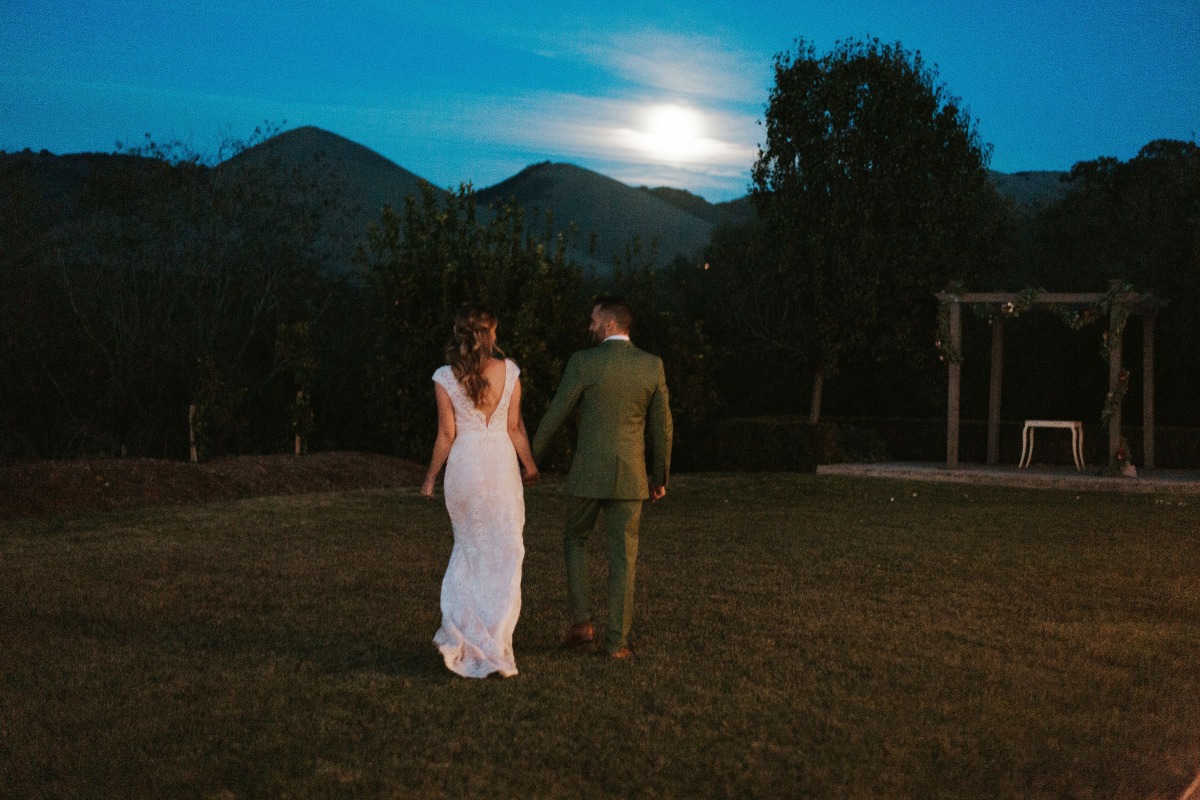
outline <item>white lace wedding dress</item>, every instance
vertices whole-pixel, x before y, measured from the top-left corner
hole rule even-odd
[[[445,388],[454,406],[456,435],[446,466],[443,492],[453,528],[453,547],[441,589],[442,623],[433,640],[451,671],[466,677],[484,677],[496,671],[506,678],[518,674],[511,643],[521,606],[520,585],[524,552],[523,529],[525,518],[523,488],[516,452],[507,431],[508,408],[520,370],[513,361],[505,359],[505,383],[500,401],[489,420],[472,402],[447,365],[435,371],[433,379]]]

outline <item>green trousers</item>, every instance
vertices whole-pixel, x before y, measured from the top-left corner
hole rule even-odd
[[[586,552],[586,542],[598,518],[603,510],[608,560],[608,619],[605,640],[605,648],[611,653],[628,646],[632,622],[638,537],[643,501],[599,499],[567,496],[566,501],[566,515],[564,533],[564,551],[567,574],[568,608],[573,624],[592,620],[590,583]]]

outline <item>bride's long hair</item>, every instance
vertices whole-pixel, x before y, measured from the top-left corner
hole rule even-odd
[[[497,318],[485,306],[466,304],[460,308],[454,321],[452,338],[446,348],[446,356],[453,373],[477,408],[483,402],[488,388],[488,382],[483,374],[483,369],[496,350],[493,332]]]

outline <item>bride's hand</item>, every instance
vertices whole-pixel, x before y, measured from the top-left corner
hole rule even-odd
[[[434,480],[428,478],[421,486],[420,492],[423,497],[432,498],[434,494]]]
[[[528,487],[532,487],[538,483],[540,479],[540,474],[536,467],[531,470],[525,472],[522,476],[523,484]]]

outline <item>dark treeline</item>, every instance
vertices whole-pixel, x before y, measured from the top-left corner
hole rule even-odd
[[[1156,414],[1159,425],[1195,427],[1200,399],[1200,183],[1200,149],[1195,142],[1154,140],[1126,163],[1108,157],[1077,164],[1064,179],[1067,188],[1061,200],[1030,210],[1004,200],[981,246],[983,256],[968,269],[916,281],[879,299],[880,328],[912,335],[911,346],[876,347],[885,340],[877,331],[844,354],[841,369],[826,385],[826,416],[944,418],[946,372],[933,341],[938,337],[936,291],[956,286],[972,291],[1049,292],[1106,292],[1114,279],[1168,301],[1156,318]],[[1059,309],[1038,306],[1018,312],[1006,325],[1003,406],[1005,419],[1060,418],[1100,423],[1107,390],[1106,317],[1100,312],[1092,324],[1072,329]],[[812,377],[812,364],[775,357],[784,349],[764,343],[761,336],[720,337],[724,348],[734,348],[719,370],[719,392],[726,411],[747,414],[803,414],[811,407],[806,393]],[[964,313],[963,412],[967,418],[984,419],[987,413],[992,308],[978,308]],[[1142,328],[1135,317],[1124,330],[1124,363],[1130,374],[1130,389],[1123,403],[1126,424],[1138,425],[1141,418]],[[755,230],[722,230],[716,236],[712,250],[755,264],[769,263],[768,237]],[[783,309],[794,308],[776,293],[782,282],[754,276],[765,284],[753,306],[761,314],[773,297]],[[845,342],[870,331],[868,316],[856,313],[841,322],[862,329],[843,336]],[[729,303],[752,294],[727,285],[723,292]],[[773,385],[754,385],[763,370],[778,377]],[[747,269],[733,269],[732,281],[746,281]],[[801,316],[785,320],[801,329],[805,324]]]
[[[526,419],[536,425],[571,351],[584,346],[590,301],[599,293],[625,293],[638,313],[638,344],[665,358],[679,438],[702,437],[707,423],[722,416],[775,415],[936,418],[945,414],[945,368],[939,360],[937,290],[1103,292],[1114,278],[1168,300],[1158,322],[1158,423],[1193,426],[1200,379],[1200,150],[1194,142],[1155,141],[1128,162],[1105,158],[1075,165],[1062,199],[1032,212],[1000,197],[986,176],[987,153],[957,100],[947,95],[918,57],[898,47],[852,42],[821,58],[801,42],[797,54],[780,56],[766,122],[767,141],[753,174],[754,222],[717,229],[703,260],[668,259],[635,237],[605,275],[586,272],[567,255],[579,250],[550,224],[534,230],[516,203],[479,209],[471,187],[410,197],[403,208],[384,208],[366,232],[328,222],[349,215],[334,176],[317,160],[307,167],[224,159],[215,167],[179,146],[147,145],[114,155],[0,154],[0,459],[121,454],[187,458],[190,423],[200,455],[287,452],[299,434],[311,450],[355,449],[426,458],[436,425],[431,375],[441,363],[453,313],[465,300],[489,304],[500,318],[500,344],[522,366]],[[1074,330],[1053,312],[1031,309],[1007,326],[1004,417],[1100,420],[1108,387],[1102,322]],[[986,415],[990,309],[964,318],[964,416]],[[1140,327],[1129,325],[1125,342],[1131,387],[1140,385]],[[343,264],[341,234],[359,243],[355,269]],[[1126,395],[1126,422],[1140,419],[1140,390]]]
[[[935,294],[938,290],[1007,291],[1030,297],[1041,291],[1104,293],[1112,280],[1169,301],[1157,320],[1157,419],[1161,425],[1194,426],[1200,376],[1195,349],[1200,291],[1200,151],[1194,142],[1152,141],[1126,164],[1110,157],[1077,164],[1066,178],[1062,198],[1037,209],[1000,197],[985,171],[989,153],[959,99],[949,94],[916,52],[873,40],[844,42],[823,56],[803,41],[775,59],[775,81],[764,123],[766,140],[752,174],[758,219],[743,230],[719,230],[709,251],[713,303],[705,316],[720,352],[716,387],[728,413],[843,416],[930,418],[944,416],[946,384]],[[1003,416],[1008,419],[1062,418],[1098,423],[1106,403],[1108,371],[1104,351],[1108,326],[1103,300],[1088,311],[1096,321],[1080,328],[1064,323],[1064,309],[1015,307],[1006,328]],[[963,414],[979,419],[987,414],[992,308],[978,308],[965,319]],[[1124,400],[1125,423],[1136,425],[1141,417],[1141,327],[1132,323],[1123,333],[1131,389]]]
[[[313,168],[288,171],[276,164],[230,171],[204,165],[194,153],[151,143],[135,152],[111,156],[58,157],[28,152],[1,156],[0,365],[7,386],[0,399],[0,458],[119,454],[187,458],[190,412],[199,455],[288,451],[297,433],[312,449],[358,449],[425,457],[435,425],[431,372],[441,364],[453,314],[463,301],[484,302],[501,320],[501,346],[522,366],[526,414],[535,418],[548,402],[568,354],[585,345],[590,299],[600,292],[625,292],[644,310],[638,325],[643,344],[670,356],[680,418],[700,420],[715,408],[703,337],[692,320],[674,313],[669,280],[651,269],[655,253],[634,240],[612,274],[600,280],[569,261],[563,236],[526,229],[524,210],[514,204],[479,210],[469,186],[449,194],[429,189],[399,209],[386,208],[362,238],[356,271],[329,270],[329,253],[337,251],[321,215],[344,213],[333,181]]]
[[[173,153],[91,157],[86,164],[32,153],[4,156],[0,240],[0,367],[7,387],[0,398],[0,454],[7,458],[118,454],[187,458],[189,406],[195,405],[203,454],[286,452],[299,431],[312,449],[360,449],[425,457],[435,423],[430,374],[440,363],[453,311],[465,300],[480,300],[498,311],[503,348],[523,366],[527,417],[535,424],[571,351],[584,345],[590,297],[609,290],[627,293],[639,311],[638,342],[665,357],[682,436],[694,436],[704,422],[720,415],[808,414],[812,369],[794,346],[806,335],[804,316],[785,318],[778,347],[753,334],[756,318],[773,302],[788,305],[765,265],[775,258],[760,223],[718,230],[705,263],[678,260],[655,270],[656,253],[635,241],[610,276],[588,275],[568,260],[562,238],[526,228],[521,208],[476,209],[471,189],[412,198],[405,209],[385,209],[363,241],[357,273],[327,271],[318,215],[337,211],[327,185],[304,173],[232,176]],[[1162,425],[1193,425],[1200,369],[1193,344],[1199,337],[1200,152],[1194,143],[1153,142],[1127,164],[1108,159],[1076,165],[1066,198],[1023,221],[1012,207],[995,246],[1007,254],[969,288],[1101,292],[1112,277],[1170,300],[1159,320],[1158,418]],[[922,323],[909,348],[847,350],[826,387],[826,416],[936,417],[944,413],[944,372],[935,347],[937,278],[876,309],[884,325]],[[1031,312],[1009,328],[1005,417],[1056,416],[1098,421],[1108,374],[1100,352],[1103,324],[1072,331],[1053,313]],[[966,315],[967,415],[982,417],[986,403],[988,336],[986,319]],[[46,179],[48,161],[79,173],[76,190],[56,196]],[[1129,325],[1126,344],[1134,384],[1140,373],[1138,325]],[[1127,396],[1128,419],[1138,420],[1140,395]]]

